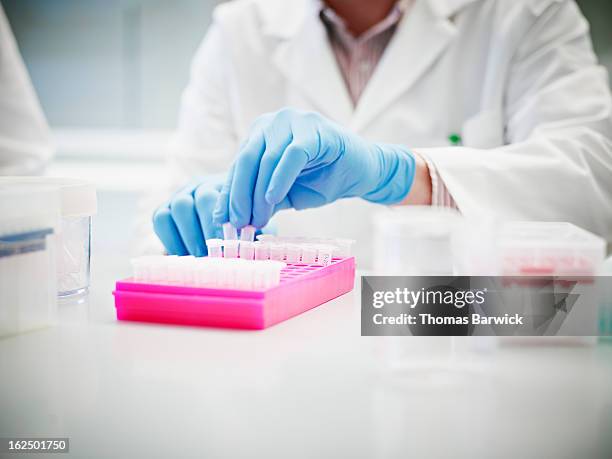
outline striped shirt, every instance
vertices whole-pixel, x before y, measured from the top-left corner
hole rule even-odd
[[[330,8],[320,1],[320,17],[326,28],[332,49],[352,102],[356,105],[368,82],[371,78],[386,48],[393,36],[402,17],[409,12],[414,0],[399,0],[385,18],[357,37],[353,36],[346,26],[343,20]],[[435,166],[429,159],[421,155],[426,162],[429,170],[432,186],[432,206],[439,206],[457,208],[456,203],[448,191]]]

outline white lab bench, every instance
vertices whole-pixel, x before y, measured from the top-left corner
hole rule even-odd
[[[258,457],[298,458],[447,457],[504,458],[612,458],[612,342],[590,347],[511,346],[472,356],[477,370],[451,372],[448,379],[431,381],[418,373],[390,372],[385,367],[386,338],[361,337],[358,290],[265,331],[238,331],[116,322],[112,292],[115,280],[129,274],[127,226],[135,208],[135,197],[115,192],[101,192],[99,217],[94,222],[92,289],[86,302],[61,304],[58,326],[0,340],[0,437],[56,436],[70,438],[70,457],[196,457],[215,458]],[[414,346],[417,338],[403,338],[406,346]]]
[[[383,338],[361,337],[357,290],[293,319],[263,331],[238,331],[116,322],[111,292],[117,267],[94,262],[94,280],[88,301],[60,305],[60,323],[55,327],[0,340],[0,436],[70,436],[71,457],[334,457],[504,457],[563,458],[612,457],[612,343],[601,343],[595,347],[511,346],[476,356],[483,366],[435,384],[416,374],[395,373],[384,369]],[[407,346],[416,338],[404,338]]]

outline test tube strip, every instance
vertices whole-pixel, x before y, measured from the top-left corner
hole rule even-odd
[[[240,232],[240,240],[243,241],[253,242],[255,239],[255,233],[256,229],[255,227],[251,225],[247,225],[242,228]]]
[[[223,255],[222,251],[223,241],[222,239],[206,239],[206,244],[208,252],[208,256],[212,258],[221,258]]]
[[[280,282],[280,271],[287,266],[284,262],[265,260],[245,260],[238,258],[215,258],[205,257],[197,258],[190,256],[179,257],[173,256],[157,257],[142,257],[132,260],[134,281],[166,285],[173,285],[204,288],[221,288],[247,290],[271,288]]]
[[[226,240],[237,240],[238,238],[237,230],[236,229],[230,222],[227,222],[222,225],[224,238]]]

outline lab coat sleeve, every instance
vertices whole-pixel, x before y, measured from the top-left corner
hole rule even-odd
[[[468,217],[486,214],[508,219],[562,221],[569,221],[612,240],[612,104],[606,71],[598,66],[592,50],[587,23],[573,1],[551,1],[546,9],[538,15],[528,33],[523,36],[510,62],[504,96],[505,102],[499,116],[494,113],[483,116],[479,128],[484,138],[503,123],[502,147],[486,148],[458,147],[423,149],[423,153],[432,161],[462,213]]]
[[[189,83],[182,95],[177,129],[170,144],[169,157],[175,187],[179,186],[192,178],[226,171],[235,153],[237,138],[232,117],[230,88],[232,75],[228,49],[228,38],[223,34],[221,26],[213,19],[213,23],[209,29],[192,62]]]
[[[53,153],[50,131],[35,93],[3,9],[0,4],[0,175],[29,175],[40,174]]]

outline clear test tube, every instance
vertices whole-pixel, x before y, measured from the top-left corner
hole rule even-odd
[[[283,262],[274,261],[270,261],[266,263],[266,287],[271,287],[280,284],[280,273],[282,269],[286,267],[286,264]]]
[[[233,267],[226,263],[221,263],[218,267],[217,273],[218,277],[218,286],[222,288],[228,288],[232,287],[232,269]]]
[[[258,260],[268,260],[270,257],[270,246],[269,244],[265,242],[258,241],[254,243],[254,251],[255,259]]]
[[[292,263],[300,263],[301,260],[302,248],[299,244],[287,244],[286,247],[286,258],[287,262]]]
[[[178,265],[179,265],[179,256],[168,256],[166,260],[166,277],[163,283],[174,284],[179,284],[181,278]]]
[[[335,239],[333,242],[337,249],[334,252],[334,256],[341,258],[347,258],[352,256],[352,248],[355,243],[355,240],[349,239]]]
[[[196,270],[196,282],[198,286],[213,288],[218,286],[219,278],[219,264],[217,259],[201,259]]]
[[[255,243],[248,241],[240,241],[239,248],[239,255],[241,259],[246,260],[253,260],[255,256]]]
[[[206,244],[208,252],[208,256],[212,258],[221,258],[223,255],[222,251],[223,243],[222,239],[211,238],[211,239],[206,240]]]
[[[208,274],[207,270],[210,265],[208,258],[198,258],[194,264],[194,286],[201,287],[205,286],[208,280]]]
[[[146,272],[147,274],[147,266],[145,261],[138,258],[130,260],[132,268],[132,277],[134,281],[141,282],[146,281],[147,277]]]
[[[317,245],[317,264],[324,266],[328,266],[331,263],[334,246],[328,245]]]
[[[237,240],[238,238],[237,230],[236,229],[230,222],[225,222],[222,226],[224,238],[226,240]]]
[[[254,283],[254,279],[255,269],[252,263],[241,263],[240,266],[237,266],[236,275],[236,288],[244,290],[249,290],[253,289]]]
[[[276,244],[276,243],[270,245],[270,260],[275,260],[280,261],[284,260],[285,256],[285,245],[283,244]]]
[[[248,225],[241,228],[240,235],[240,240],[243,241],[253,242],[255,239],[255,233],[256,229],[253,225]]]
[[[167,268],[168,262],[167,260],[175,256],[161,256],[150,262],[149,267],[149,278],[152,283],[164,283],[167,279],[168,270]]]
[[[228,239],[230,240],[225,240],[223,244],[224,250],[224,258],[237,258],[238,256],[239,245],[239,241],[234,239]]]
[[[262,289],[266,287],[266,267],[267,263],[262,261],[256,261],[253,265],[253,289]]]
[[[317,245],[306,244],[302,246],[302,263],[307,264],[313,264],[316,262],[317,254]]]
[[[178,258],[174,266],[176,270],[177,274],[177,284],[182,285],[188,286],[194,284],[194,273],[195,267],[194,263],[196,259],[194,256],[183,256]]]

